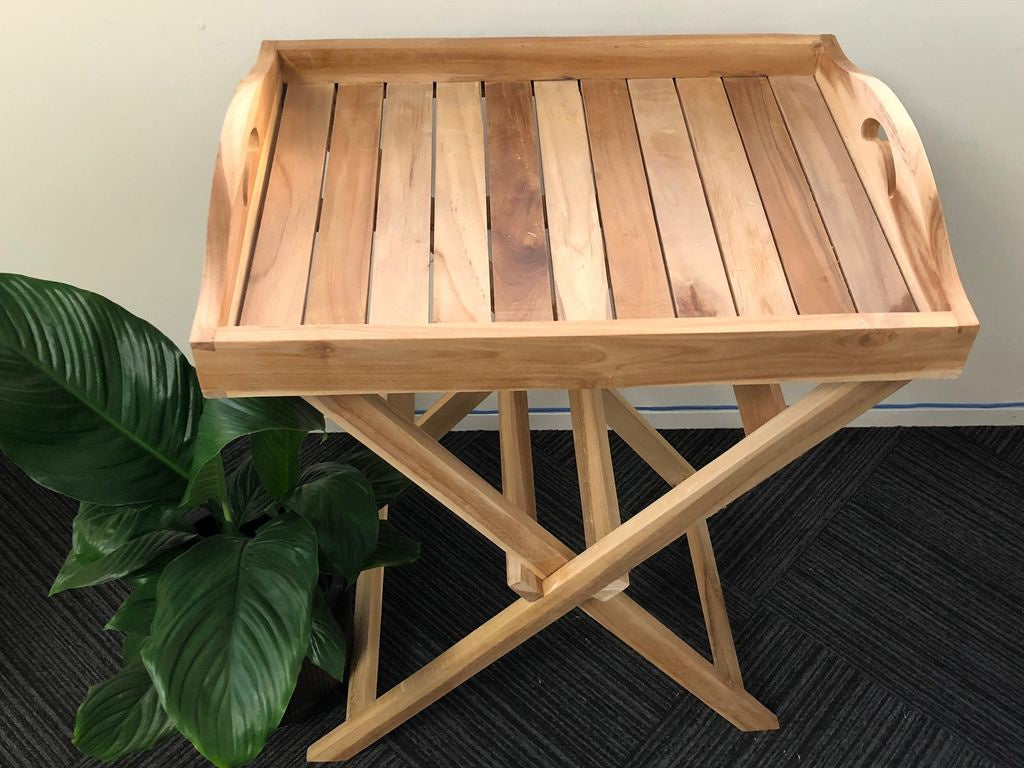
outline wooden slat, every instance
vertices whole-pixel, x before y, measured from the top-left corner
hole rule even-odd
[[[762,78],[725,78],[724,83],[774,237],[798,310],[803,314],[847,312],[856,311],[824,225],[768,80]]]
[[[581,81],[587,126],[616,317],[623,318],[662,317],[675,315],[670,293],[628,90],[624,79],[603,79]]]
[[[698,163],[738,312],[747,315],[783,315],[796,313],[785,276],[722,82],[719,78],[677,79],[677,86],[692,138]]]
[[[838,130],[813,77],[771,78],[771,84],[809,181],[857,307],[862,312],[889,311],[913,311],[915,306]]]
[[[487,225],[483,123],[480,83],[439,83],[436,90],[434,256],[432,320],[437,321],[466,321],[489,322],[491,318],[491,296]]]
[[[629,80],[629,89],[670,282],[677,316],[735,316],[735,308],[689,137],[673,81],[665,78]]]
[[[366,320],[373,223],[376,197],[383,86],[378,84],[340,85],[338,90],[319,230],[310,275],[305,316],[305,323],[358,323]]]
[[[304,80],[337,82],[384,81],[394,82],[519,80],[594,77],[638,77],[707,76],[713,74],[813,74],[821,36],[763,34],[759,35],[686,35],[666,36],[430,38],[276,41],[289,83]]]
[[[492,238],[492,273],[495,321],[553,320],[550,266],[546,241],[537,139],[531,82],[497,82],[486,84],[488,132],[488,176]]]
[[[332,85],[310,84],[291,87],[286,92],[268,185],[242,308],[240,323],[244,325],[280,325],[300,323],[302,319],[320,197],[334,89]]]
[[[371,271],[369,319],[372,324],[428,323],[432,150],[432,84],[389,85],[385,101],[382,134],[377,219]]]
[[[586,320],[611,318],[603,243],[597,209],[592,169],[581,96],[576,81],[546,81],[535,83],[535,90],[554,284],[559,318],[567,320]]]
[[[534,476],[532,458],[527,391],[503,391],[498,393],[499,435],[503,495],[509,502],[536,521],[537,515]],[[519,556],[509,553],[506,558],[507,583],[517,594],[530,600],[536,600],[541,595],[540,580]]]

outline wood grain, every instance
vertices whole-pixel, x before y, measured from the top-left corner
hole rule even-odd
[[[499,443],[503,494],[507,500],[536,521],[537,515],[529,420],[528,397],[526,391],[503,391],[498,393],[499,429]],[[541,594],[540,580],[521,558],[510,553],[506,555],[507,584],[520,596],[530,600],[536,600]]]
[[[808,178],[857,307],[862,311],[914,311],[915,306],[853,164],[815,81],[812,77],[772,79],[771,84]]]
[[[716,668],[732,683],[742,685],[741,672],[724,599],[724,595],[706,519],[701,520],[688,530],[686,534],[710,646]],[[604,390],[604,401],[608,424],[666,483],[675,487],[697,472],[652,425],[616,390]]]
[[[554,318],[550,265],[546,240],[535,115],[531,82],[490,82],[486,84],[488,130],[488,170],[492,239],[492,272],[494,313],[495,321],[549,320]]]
[[[535,90],[555,294],[559,318],[567,320],[590,320],[611,318],[603,242],[599,221],[583,108],[578,85],[575,81],[548,81],[535,83]]]
[[[436,322],[463,321],[489,322],[491,318],[491,298],[482,104],[479,83],[439,83],[436,88],[434,251],[432,320]]]
[[[570,390],[568,394],[573,435],[573,441],[580,491],[583,522],[586,546],[590,547],[621,524],[620,513],[608,437],[608,429],[602,391],[591,390]],[[593,595],[599,600],[607,600],[620,593],[629,586],[628,574],[623,573]]]
[[[977,320],[957,273],[936,185],[921,138],[904,106],[888,86],[850,63],[834,36],[822,35],[823,46],[815,77],[860,176],[916,305],[921,311],[953,309],[965,327],[977,326]],[[865,130],[867,120],[873,120],[885,133],[885,142]]]
[[[378,324],[409,323],[427,323],[429,318],[429,286],[432,148],[432,85],[428,84],[389,85],[384,106],[376,230],[371,271],[369,321]]]
[[[675,86],[671,78],[657,79],[631,79],[629,89],[667,269],[671,283],[676,314],[681,317],[736,315],[728,281]]]
[[[616,388],[694,383],[768,383],[792,380],[828,381],[882,378],[941,378],[955,376],[964,366],[974,334],[962,331],[953,314],[944,312],[768,317],[658,319],[563,323],[471,323],[419,326],[300,326],[281,329],[218,328],[214,350],[195,351],[200,381],[207,394],[260,395],[396,391],[473,391],[546,388]]]
[[[332,82],[417,82],[576,79],[584,77],[696,77],[713,75],[812,74],[822,39],[818,35],[759,35],[673,35],[657,36],[433,38],[275,41],[289,82],[309,81]]]
[[[675,315],[669,287],[627,86],[624,79],[588,80],[581,81],[587,127],[616,318],[670,317]]]
[[[847,312],[856,311],[821,217],[767,78],[726,78],[724,82],[734,114],[797,308],[803,314]]]
[[[302,319],[321,192],[334,87],[329,85],[307,84],[289,88],[286,92],[267,189],[243,302],[240,323],[244,325],[284,325],[300,323]]]
[[[366,321],[370,265],[376,198],[383,90],[383,84],[340,85],[338,89],[319,229],[310,275],[304,323],[308,324],[327,323],[357,323]]]
[[[677,79],[677,87],[692,138],[708,201],[738,312],[747,315],[784,315],[796,312],[786,279],[723,85],[719,78]]]
[[[283,90],[280,62],[274,45],[264,42],[253,67],[236,89],[226,112],[219,138],[211,188],[207,223],[206,246],[200,291],[190,336],[192,348],[211,347],[217,326],[236,324],[240,312],[241,298],[252,252],[252,240],[264,196],[266,176],[276,131]]]

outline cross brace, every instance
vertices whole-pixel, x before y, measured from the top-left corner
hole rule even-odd
[[[584,552],[576,555],[538,523],[515,495],[502,495],[439,444],[434,436],[445,430],[414,425],[384,399],[373,395],[344,395],[309,398],[311,403],[496,545],[533,578],[538,594],[516,601],[378,699],[349,714],[347,721],[310,746],[306,757],[313,762],[348,759],[577,606],[742,731],[777,729],[778,719],[743,688],[706,529],[706,519],[901,387],[905,381],[827,384],[819,386],[796,403],[768,418],[773,409],[767,405],[761,416],[743,416],[748,436],[696,472],[614,391],[589,401],[603,403],[608,423],[674,487],[629,520],[594,537]],[[688,533],[715,661],[709,662],[621,591],[607,594],[607,586],[624,579],[629,570],[684,534]],[[758,397],[757,391],[745,391],[743,396]],[[454,405],[446,417],[453,420]]]

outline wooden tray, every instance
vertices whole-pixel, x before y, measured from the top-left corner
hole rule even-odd
[[[208,394],[250,395],[551,388],[615,388],[639,385],[920,378],[956,375],[979,327],[956,273],[937,191],[918,135],[904,108],[885,85],[851,65],[832,36],[743,35],[737,36],[309,41],[264,42],[256,66],[237,91],[222,130],[211,199],[206,261],[192,344],[202,384]]]

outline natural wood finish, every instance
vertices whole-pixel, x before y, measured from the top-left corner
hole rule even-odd
[[[537,516],[529,421],[528,400],[526,391],[503,391],[498,394],[499,434],[503,495],[515,506],[536,521]],[[507,584],[519,595],[529,600],[536,600],[541,595],[540,580],[517,555],[509,553],[506,558]]]
[[[756,384],[752,385],[738,385],[734,387],[734,391],[745,432],[749,434],[761,426],[786,408],[783,392],[778,384]]]
[[[585,77],[694,77],[714,75],[812,74],[821,41],[819,36],[766,34],[762,35],[703,35],[575,37],[465,38],[280,41],[274,43],[282,60],[288,81],[394,82],[574,79]]]
[[[555,295],[559,318],[567,320],[590,320],[611,318],[603,243],[599,220],[582,102],[577,82],[572,81],[552,81],[535,83],[535,91]]]
[[[469,321],[488,322],[491,318],[491,295],[484,157],[483,118],[479,83],[438,83],[436,90],[434,256],[432,320],[437,321]]]
[[[227,111],[220,135],[211,188],[207,229],[206,250],[199,298],[191,332],[191,343],[194,348],[211,347],[217,327],[232,324],[237,318],[252,245],[253,231],[262,206],[266,175],[273,146],[282,93],[281,69],[275,45],[264,42],[255,66],[237,88]]]
[[[570,390],[568,394],[585,537],[585,544],[589,547],[620,525],[621,521],[607,431],[607,425],[602,394],[600,390]],[[622,574],[594,595],[598,600],[608,600],[629,586],[628,574]]]
[[[318,213],[334,90],[332,85],[302,84],[290,87],[286,93],[256,242],[242,306],[241,322],[248,325],[284,325],[302,322],[316,222]]]
[[[543,388],[619,388],[694,383],[770,383],[789,380],[818,381],[952,377],[962,369],[974,336],[963,332],[951,312],[739,318],[650,319],[641,321],[411,325],[389,329],[372,326],[322,326],[279,329],[224,328],[217,332],[215,350],[194,349],[201,384],[207,394],[253,395],[399,391],[484,391]]]
[[[438,398],[417,421],[417,425],[436,439],[450,431],[489,396],[490,392],[449,392]]]
[[[581,82],[588,134],[616,317],[621,318],[670,317],[675,315],[645,173],[629,93],[624,79],[591,80]]]
[[[371,272],[369,318],[372,323],[428,323],[432,152],[432,86],[428,84],[389,85],[384,108],[376,230]]]
[[[629,89],[666,265],[671,284],[676,314],[681,317],[698,316],[735,316],[735,308],[689,137],[673,80],[665,79],[634,79],[629,81]]]
[[[352,658],[348,676],[346,718],[352,718],[368,708],[377,698],[381,612],[382,614],[384,568],[375,568],[361,572],[357,578],[353,620],[353,641]],[[389,402],[408,419],[413,419],[415,408],[415,394],[389,395]],[[379,512],[381,519],[388,519],[388,507],[383,507]]]
[[[797,308],[801,314],[855,312],[855,308],[814,199],[767,78],[726,78],[724,83],[774,238]]]
[[[748,437],[544,579],[543,594],[537,601],[517,601],[381,698],[374,707],[336,729],[310,747],[308,760],[321,761],[350,757],[579,604],[604,624],[609,618],[623,624],[628,636],[642,639],[632,645],[662,659],[679,640],[621,594],[606,603],[586,598],[615,575],[635,566],[679,536],[696,521],[705,518],[782,467],[903,384],[899,382],[823,385],[756,433]],[[687,687],[740,728],[777,728],[777,719],[744,692],[727,684],[715,669],[695,653],[682,665]],[[444,503],[477,484],[477,478],[456,463],[441,471],[439,463],[449,461],[440,446],[421,443],[410,427],[404,440],[390,441],[384,459],[417,468],[415,481]],[[403,425],[398,418],[363,395],[314,400],[327,415],[338,419],[361,439],[377,442],[377,435]],[[493,531],[501,527],[498,516],[520,523],[530,520],[498,495],[496,506],[506,509],[481,526],[482,509],[458,504],[452,508],[476,527]],[[527,531],[521,544],[535,551],[544,550],[534,538],[545,535]],[[532,567],[542,571],[551,567],[551,562],[537,563],[519,551]],[[434,471],[426,471],[428,456]]]
[[[331,323],[360,323],[366,320],[377,181],[383,92],[383,84],[339,85],[336,101],[328,164],[315,251],[310,274],[304,322],[308,324]]]
[[[750,315],[778,315],[795,314],[795,309],[786,279],[732,113],[722,82],[719,78],[701,78],[676,81],[716,230],[738,313]]]
[[[832,35],[822,35],[823,46],[815,78],[855,164],[906,282],[919,310],[951,309],[968,332],[977,333],[977,321],[958,276],[934,179],[919,135],[904,107],[888,86],[860,70],[849,61]],[[875,120],[886,133],[887,141],[883,143],[865,132],[867,119]]]
[[[742,678],[710,535],[706,520],[701,520],[685,531],[712,655],[716,668],[731,683],[742,686]],[[629,446],[671,486],[679,485],[696,471],[646,419],[617,391],[604,390],[604,401],[608,424]]]
[[[846,148],[813,77],[772,78],[771,84],[808,178],[857,307],[862,311],[914,311],[915,306]]]
[[[500,321],[551,320],[554,315],[540,176],[540,164],[531,82],[490,82],[486,84],[488,132],[487,138],[492,244],[492,271],[494,319]]]

